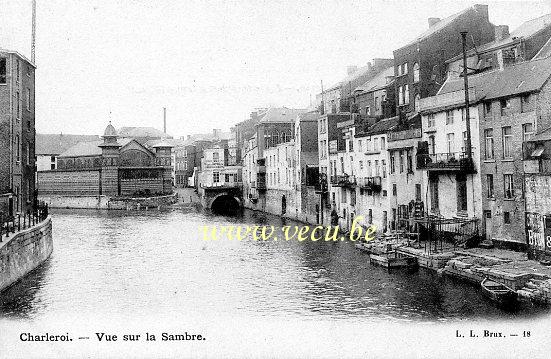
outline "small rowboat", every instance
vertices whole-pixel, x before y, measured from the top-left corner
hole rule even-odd
[[[510,288],[502,284],[489,279],[486,277],[481,283],[482,290],[484,295],[501,306],[510,306],[515,304],[517,299],[517,293]]]

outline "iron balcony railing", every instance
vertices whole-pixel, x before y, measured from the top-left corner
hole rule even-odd
[[[331,182],[332,186],[339,187],[352,187],[356,185],[356,177],[352,175],[333,175],[335,176],[331,176]]]
[[[379,192],[382,188],[382,178],[379,176],[375,176],[371,177],[362,177],[358,178],[358,183],[359,187],[364,189],[371,190],[375,192]]]
[[[242,186],[242,182],[236,182],[238,181],[234,182],[220,182],[202,183],[201,186],[202,188],[211,189],[234,188],[238,188]]]
[[[454,171],[472,173],[474,170],[474,165],[472,156],[468,156],[466,152],[458,152],[454,153],[447,153],[425,154],[417,154],[417,169],[425,170],[446,171]]]
[[[0,242],[2,242],[4,238],[8,238],[15,233],[33,226],[45,220],[48,216],[48,205],[43,202],[39,202],[34,208],[22,213],[17,213],[14,215],[7,215],[1,212],[0,213]]]

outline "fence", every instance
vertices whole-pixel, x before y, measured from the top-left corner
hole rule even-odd
[[[425,240],[425,249],[428,253],[442,251],[444,243],[453,244],[454,248],[461,245],[468,245],[470,241],[479,241],[479,219],[444,218],[427,215],[422,218],[414,219],[414,223],[418,223],[420,238]]]
[[[0,212],[0,242],[2,242],[4,238],[9,238],[11,233],[12,235],[22,230],[33,227],[35,225],[45,220],[48,216],[48,206],[45,202],[40,202],[31,210],[29,210],[24,213],[18,213],[12,216],[8,216]]]

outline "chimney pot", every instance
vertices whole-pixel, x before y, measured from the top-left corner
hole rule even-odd
[[[435,25],[442,20],[440,19],[442,18],[430,17],[432,18],[428,18],[428,20],[429,28],[434,26]]]
[[[350,75],[351,75],[357,71],[358,67],[354,65],[349,65],[351,66],[347,66],[347,74]]]

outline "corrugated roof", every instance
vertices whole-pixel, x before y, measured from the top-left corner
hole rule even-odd
[[[61,134],[42,134],[36,133],[36,155],[58,155],[62,153],[69,148],[79,142],[99,141],[100,137],[96,135],[83,135]]]
[[[509,66],[502,70],[496,70],[489,72],[469,76],[469,88],[474,88],[476,93],[476,100],[487,99],[493,99],[507,97],[525,93],[539,91],[551,75],[551,57],[520,63]],[[439,90],[438,94],[443,94],[462,90],[464,87],[463,78],[456,78],[452,79],[448,79]]]
[[[118,131],[118,137],[127,137],[134,138],[139,137],[143,138],[147,137],[156,138],[171,138],[173,137],[153,127],[121,127]]]
[[[387,78],[394,77],[394,66],[392,66],[382,71],[372,79],[366,82],[361,86],[357,87],[354,91],[370,92],[386,87],[389,83]]]
[[[291,109],[284,107],[279,108],[269,108],[265,115],[260,121],[260,123],[270,123],[268,122],[279,123],[294,122],[299,114],[307,112],[307,109]]]
[[[103,140],[95,140],[97,141],[80,142],[72,146],[62,153],[61,153],[59,157],[73,157],[94,156],[98,156],[102,154],[102,149],[98,146],[103,143]],[[118,143],[122,146],[126,145],[129,142],[133,139],[126,138],[118,139]]]

